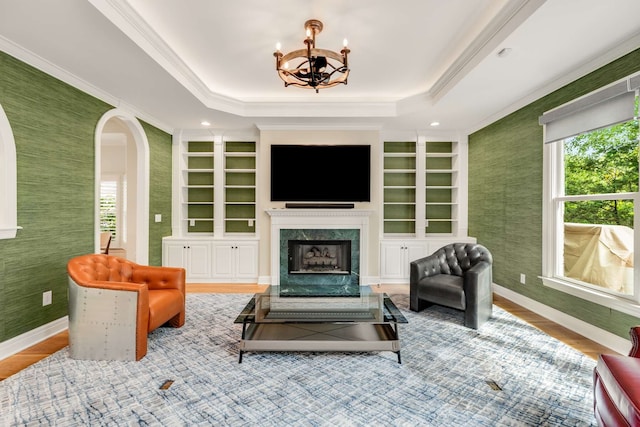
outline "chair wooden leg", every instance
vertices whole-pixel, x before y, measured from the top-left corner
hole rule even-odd
[[[417,312],[421,311],[426,308],[434,304],[427,301],[416,298],[414,299],[416,300],[412,299],[410,301],[410,309]]]
[[[165,326],[169,326],[171,327],[178,328],[184,325],[185,321],[185,312],[183,311],[178,314],[165,323]]]

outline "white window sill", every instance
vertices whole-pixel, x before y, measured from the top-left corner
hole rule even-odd
[[[19,226],[14,226],[16,227],[0,227],[0,239],[12,239],[16,237],[17,231],[18,230],[23,228]]]
[[[612,295],[585,288],[567,281],[556,278],[539,276],[545,286],[561,291],[580,298],[636,317],[640,317],[640,304],[630,300]]]

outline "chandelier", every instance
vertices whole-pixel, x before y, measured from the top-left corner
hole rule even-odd
[[[280,77],[284,81],[285,87],[292,86],[313,89],[318,93],[320,89],[329,88],[341,84],[346,84],[349,73],[347,58],[350,51],[347,47],[347,39],[344,40],[344,46],[340,53],[325,49],[316,49],[316,35],[322,31],[324,25],[318,20],[312,19],[305,22],[306,36],[304,42],[306,48],[293,51],[284,55],[280,50],[280,43],[278,43],[274,55],[276,59],[276,69]],[[290,63],[298,62],[292,69]]]

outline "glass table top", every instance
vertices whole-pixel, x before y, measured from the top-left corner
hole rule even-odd
[[[406,319],[390,298],[386,294],[373,291],[370,286],[350,286],[348,291],[338,292],[327,292],[327,286],[319,285],[299,285],[302,289],[296,290],[294,285],[288,285],[284,289],[279,286],[270,286],[262,293],[258,293],[254,295],[236,319],[235,323],[272,323],[331,322],[360,322],[383,323],[408,323]]]

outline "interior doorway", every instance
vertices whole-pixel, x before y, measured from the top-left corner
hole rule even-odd
[[[136,118],[125,112],[114,109],[104,114],[96,129],[96,154],[95,173],[96,189],[95,210],[96,214],[95,229],[95,252],[100,253],[100,232],[107,231],[113,234],[108,253],[126,258],[140,264],[148,264],[149,160],[148,141],[142,127]]]
[[[0,239],[4,239],[15,238],[17,230],[21,228],[17,224],[17,162],[15,142],[9,121],[1,105],[0,106],[0,194],[2,194],[2,203],[0,203]]]

